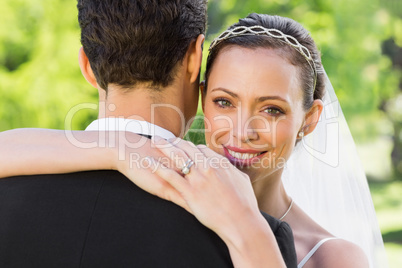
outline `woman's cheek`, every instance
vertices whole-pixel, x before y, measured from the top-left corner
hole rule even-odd
[[[217,129],[219,129],[219,127],[217,123],[218,122],[214,120],[215,116],[207,113],[206,112],[204,116],[205,134],[205,139],[207,146],[216,151],[217,143],[216,137]]]
[[[233,120],[230,116],[224,115],[217,115],[214,113],[205,113],[205,127],[206,125],[205,137],[207,145],[212,149],[217,152],[223,154],[222,145],[226,144],[230,141],[231,135],[233,128]]]
[[[275,147],[280,153],[282,157],[288,158],[290,155],[294,147],[295,141],[293,128],[291,125],[285,124],[278,124],[275,135],[274,136],[272,142],[273,147]]]

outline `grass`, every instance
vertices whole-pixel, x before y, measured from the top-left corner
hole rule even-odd
[[[402,267],[402,247],[400,244],[390,243],[386,243],[385,245],[389,264],[389,268],[398,268]]]
[[[381,229],[390,268],[398,268],[402,267],[402,181],[392,180],[394,181],[370,182],[369,184],[380,227]]]
[[[369,180],[369,185],[375,208],[379,225],[382,233],[388,260],[389,268],[398,268],[402,267],[402,178],[393,178],[392,173],[391,161],[390,157],[393,145],[391,135],[392,131],[388,133],[386,131],[375,138],[369,140],[357,139],[357,150],[364,168]],[[378,129],[384,130],[384,120],[374,120],[378,126],[382,126]],[[361,117],[359,121],[363,122]]]

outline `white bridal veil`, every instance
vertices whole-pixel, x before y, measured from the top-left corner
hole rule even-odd
[[[370,267],[388,267],[383,243],[367,181],[356,150],[355,145],[332,85],[327,76],[326,81],[326,94],[323,100],[324,104],[324,109],[317,127],[310,135],[303,137],[302,141],[297,145],[295,150],[288,162],[283,175],[283,182],[288,193],[301,208],[322,226],[336,236],[355,243],[364,250],[370,262]]]

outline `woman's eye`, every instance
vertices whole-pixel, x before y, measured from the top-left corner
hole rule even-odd
[[[232,105],[228,100],[222,99],[218,99],[214,101],[216,103],[221,107],[227,108],[225,107],[231,107]]]
[[[272,115],[276,116],[279,115],[283,114],[283,113],[280,109],[272,107],[268,107],[270,108],[266,108],[264,111],[269,114]]]

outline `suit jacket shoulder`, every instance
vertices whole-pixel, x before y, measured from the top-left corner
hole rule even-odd
[[[134,267],[208,267],[233,267],[226,245],[216,234],[204,226],[193,216],[174,204],[144,192],[120,173],[113,171],[92,171],[69,174],[12,177],[0,180],[0,267]],[[268,217],[268,221],[275,230],[275,235],[279,235],[278,242],[285,244],[287,239],[293,240],[290,229],[283,228],[280,223]],[[281,252],[287,256],[289,250]]]

